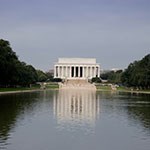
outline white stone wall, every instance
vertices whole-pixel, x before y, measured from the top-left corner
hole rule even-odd
[[[59,62],[55,64],[54,69],[54,78],[69,79],[90,79],[94,77],[100,77],[100,68],[99,64],[96,63],[96,59],[92,58],[63,58],[59,58],[58,61]]]
[[[58,61],[58,63],[65,64],[69,64],[67,63],[72,64],[96,64],[96,59],[94,58],[59,58]]]

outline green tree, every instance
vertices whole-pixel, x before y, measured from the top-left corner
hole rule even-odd
[[[14,81],[15,83],[16,77],[15,79],[16,71],[16,65],[18,62],[19,61],[17,55],[16,57],[16,53],[12,51],[12,50],[8,41],[7,41],[0,39],[0,85],[3,86],[8,86],[13,84]]]
[[[108,80],[108,82],[112,83],[116,83],[117,84],[121,83],[121,80],[122,70],[119,70],[115,72],[113,71],[109,71],[105,73],[101,74],[101,78],[104,80]]]
[[[129,64],[128,68],[126,69],[125,70],[122,75],[121,79],[124,85],[129,86],[142,88],[146,88],[146,89],[150,88],[150,54],[149,54],[147,55],[143,58],[144,59],[138,61],[134,61],[134,62]]]
[[[18,73],[18,77],[19,81],[18,79],[18,84],[22,86],[30,86],[28,85],[33,84],[37,82],[38,80],[38,76],[36,71],[34,67],[30,65],[26,65],[26,63],[22,62],[18,65],[17,75]]]
[[[16,86],[20,85],[23,86],[29,86],[31,84],[36,82],[38,78],[37,72],[36,71],[34,67],[30,65],[26,65],[26,63],[20,61],[17,56],[15,52],[14,52],[10,46],[9,42],[2,39],[0,39],[0,85],[1,87]]]
[[[37,69],[38,81],[39,82],[43,82],[47,81],[48,77],[46,74],[47,73],[42,72],[44,71],[38,70]]]

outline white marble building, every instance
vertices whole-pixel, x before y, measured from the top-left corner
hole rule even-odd
[[[100,77],[100,65],[96,63],[96,59],[94,58],[59,58],[57,63],[54,66],[54,78],[69,79],[92,79],[94,77]]]

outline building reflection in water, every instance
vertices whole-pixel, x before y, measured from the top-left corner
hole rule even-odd
[[[94,125],[97,117],[98,117],[99,113],[99,100],[100,99],[96,98],[96,91],[94,90],[76,90],[74,89],[70,90],[66,90],[60,89],[62,90],[59,90],[58,94],[54,95],[54,106],[53,104],[54,110],[54,114],[57,120],[57,123],[61,125],[71,124],[74,125],[83,125],[87,124]]]

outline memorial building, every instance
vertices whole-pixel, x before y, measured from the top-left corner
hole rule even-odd
[[[100,65],[97,63],[95,58],[60,58],[59,57],[58,62],[55,63],[54,68],[54,78],[69,79],[92,79],[94,77],[100,77]]]

